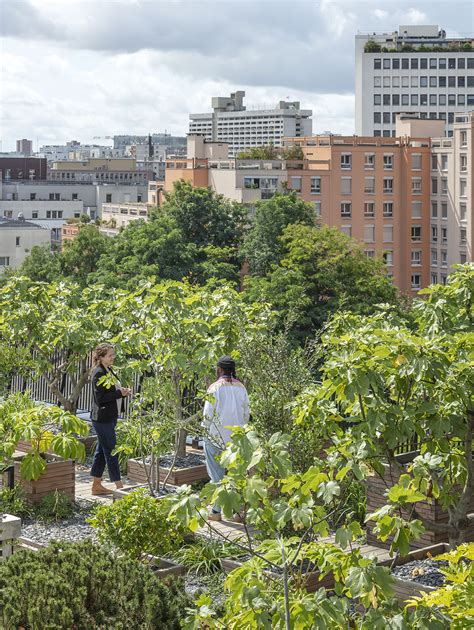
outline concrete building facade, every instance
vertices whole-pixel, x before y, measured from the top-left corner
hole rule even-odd
[[[190,114],[189,133],[193,135],[204,135],[207,141],[224,142],[229,145],[229,157],[234,157],[240,152],[253,147],[272,144],[277,147],[281,146],[285,137],[295,137],[312,135],[312,110],[301,110],[299,102],[290,102],[280,101],[274,109],[253,109],[247,110],[243,103],[245,91],[238,91],[227,97],[212,97],[212,112],[206,113]]]
[[[474,261],[474,252],[473,248],[474,236],[473,208],[474,176],[474,112],[455,114],[452,138],[432,138],[432,144],[430,194],[430,281],[444,283],[454,265]]]
[[[29,180],[34,181],[47,179],[47,161],[43,158],[18,156],[14,157],[0,157],[0,178],[4,181],[16,181]]]
[[[455,113],[466,111],[474,108],[474,37],[464,38],[451,38],[446,36],[446,32],[437,26],[400,26],[398,31],[390,33],[371,33],[357,34],[355,40],[355,133],[362,136],[395,136],[396,113],[413,113],[422,118],[443,120],[445,124],[445,135],[452,136]]]
[[[30,140],[26,139],[16,140],[16,152],[22,154],[27,157],[32,155],[33,153],[33,142]]]
[[[10,266],[14,268],[20,266],[31,250],[33,246],[51,244],[51,238],[50,231],[34,223],[22,220],[0,219],[0,273]]]
[[[77,161],[65,160],[53,162],[50,168],[50,179],[60,181],[90,182],[128,184],[146,184],[149,179],[153,179],[153,171],[148,168],[140,168],[135,159],[131,158],[92,158],[82,161]]]

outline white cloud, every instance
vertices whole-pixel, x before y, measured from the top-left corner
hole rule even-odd
[[[404,18],[408,24],[419,25],[428,23],[428,18],[426,14],[418,9],[414,8],[410,8],[405,14],[404,12]]]
[[[95,136],[166,130],[173,133],[186,134],[189,112],[209,111],[211,97],[244,88],[248,105],[262,103],[273,104],[287,96],[314,110],[314,130],[353,133],[354,34],[358,31],[393,31],[401,24],[437,23],[448,31],[464,32],[473,22],[472,0],[433,0],[429,3],[421,0],[321,0],[318,4],[308,0],[292,0],[291,4],[277,0],[109,0],[68,0],[66,9],[63,0],[2,0],[2,33],[0,63],[3,67],[0,82],[3,98],[0,135],[4,151],[13,147],[16,137],[39,138],[40,142],[61,142],[74,138],[88,142]]]

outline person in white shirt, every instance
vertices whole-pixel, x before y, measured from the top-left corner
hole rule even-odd
[[[225,474],[225,470],[216,459],[222,453],[229,441],[234,426],[244,426],[249,420],[249,400],[245,386],[237,379],[235,362],[230,356],[223,356],[218,360],[216,372],[217,379],[209,388],[207,393],[211,399],[205,402],[203,426],[206,430],[207,434],[204,440],[204,449],[209,477],[214,484],[220,482]],[[215,504],[208,516],[209,520],[220,521],[222,517],[220,507]],[[235,514],[235,520],[239,520],[239,516]]]

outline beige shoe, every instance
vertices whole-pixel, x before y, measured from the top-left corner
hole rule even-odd
[[[216,512],[210,511],[208,514],[207,519],[210,521],[222,521],[222,516],[220,512]]]
[[[102,485],[102,483],[101,478],[97,478],[93,478],[91,494],[94,496],[107,495],[112,494],[112,490]]]

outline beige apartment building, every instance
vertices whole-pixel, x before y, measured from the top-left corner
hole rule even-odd
[[[218,157],[210,158],[212,142],[202,140],[197,144],[192,136],[192,155],[188,159],[168,160],[165,179],[165,191],[172,189],[174,181],[184,179],[196,186],[208,186],[227,197],[251,206],[257,201],[270,198],[277,190],[294,189],[302,199],[313,204],[316,214],[323,223],[336,227],[361,242],[368,257],[383,256],[387,266],[387,272],[400,289],[411,296],[434,281],[443,282],[452,264],[472,260],[472,219],[471,194],[473,183],[473,163],[472,156],[474,117],[474,113],[457,115],[452,138],[443,138],[444,121],[402,115],[397,118],[396,137],[367,137],[326,135],[290,138],[285,141],[286,146],[299,145],[304,157],[299,160],[239,160],[222,156],[222,147]],[[450,174],[446,186],[442,169],[448,169]],[[439,216],[433,217],[435,202],[439,203]],[[448,202],[447,219],[443,219],[445,198]],[[439,180],[438,193],[433,193],[434,179]],[[445,231],[443,221],[450,224]],[[449,155],[446,163],[443,151]],[[437,233],[439,241],[432,243]]]

